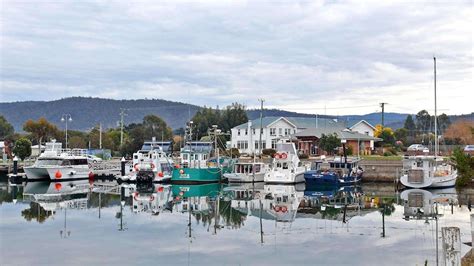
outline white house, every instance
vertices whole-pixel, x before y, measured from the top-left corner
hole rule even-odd
[[[244,153],[251,154],[260,152],[259,151],[260,128],[262,131],[262,149],[276,148],[277,141],[283,139],[290,139],[290,136],[294,134],[309,128],[319,128],[317,127],[333,128],[335,132],[345,128],[344,122],[332,119],[305,117],[264,117],[262,120],[262,125],[260,125],[260,119],[255,119],[246,123],[242,124],[231,129],[231,147],[239,149],[239,153]]]
[[[365,120],[361,120],[349,128],[352,131],[359,132],[359,133],[367,135],[373,137],[375,132],[376,128],[366,121]]]

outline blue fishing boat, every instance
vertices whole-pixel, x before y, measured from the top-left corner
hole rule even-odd
[[[313,164],[312,169],[304,173],[304,177],[306,182],[306,186],[319,186],[323,185],[344,186],[353,185],[358,183],[361,181],[363,174],[363,170],[358,164],[360,160],[356,159],[348,160],[347,159],[341,160],[334,159],[334,160],[317,161]]]

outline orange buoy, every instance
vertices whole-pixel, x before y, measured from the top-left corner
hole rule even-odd
[[[60,183],[55,183],[55,188],[58,192],[62,187],[62,184]]]
[[[159,188],[158,186],[157,192],[163,192],[164,189],[161,185]]]
[[[159,177],[163,177],[164,176],[163,172],[159,172],[158,175]]]
[[[57,170],[55,174],[55,178],[58,179],[60,179],[62,176],[61,172],[58,170]]]

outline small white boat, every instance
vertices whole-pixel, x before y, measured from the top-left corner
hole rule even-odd
[[[229,183],[238,183],[259,182],[263,182],[265,174],[268,168],[267,165],[261,162],[239,162],[235,164],[231,173],[226,173],[222,176],[227,179]]]
[[[435,188],[454,187],[456,182],[457,174],[457,170],[454,169],[453,166],[444,161],[441,157],[418,155],[420,156],[411,156],[404,159],[404,167],[402,176],[400,178],[400,182],[405,186],[411,188]]]
[[[270,183],[293,184],[298,183],[305,182],[304,173],[307,169],[301,165],[294,143],[278,143],[276,149],[278,153],[275,153],[271,168],[270,170],[265,173],[264,179],[265,183]]]
[[[88,162],[86,150],[78,149],[62,149],[62,144],[54,141],[46,143],[46,150],[41,154],[33,165],[24,168],[25,173],[28,180],[51,180],[56,181],[80,179],[88,178],[91,172],[91,168]]]
[[[140,150],[133,154],[132,166],[129,170],[127,175],[120,177],[123,181],[139,181],[162,182],[170,180],[171,178],[173,167],[173,161],[163,150],[160,146],[151,146],[151,149]]]

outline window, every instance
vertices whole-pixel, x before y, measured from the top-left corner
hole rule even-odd
[[[276,128],[270,128],[270,135],[272,136],[276,136]]]
[[[276,149],[277,140],[273,139],[275,140],[271,140],[271,147],[272,149]]]
[[[255,141],[255,149],[259,149],[258,145],[258,141]]]
[[[248,129],[245,129],[245,135],[248,135]]]
[[[255,135],[256,133],[256,129],[254,127],[252,130],[252,134]]]
[[[238,129],[237,134],[239,137],[241,134],[240,129]]]
[[[255,149],[259,149],[260,148],[259,145],[259,141],[255,141],[254,145],[255,147]],[[262,143],[261,148],[264,149],[266,148],[266,142],[264,141],[260,142]]]
[[[369,135],[369,131],[365,131],[365,134],[368,135]]]
[[[237,148],[240,149],[248,149],[248,141],[237,141]]]
[[[292,134],[291,133],[291,129],[285,129],[285,136]]]
[[[281,136],[283,132],[282,128],[279,128],[279,135]]]

